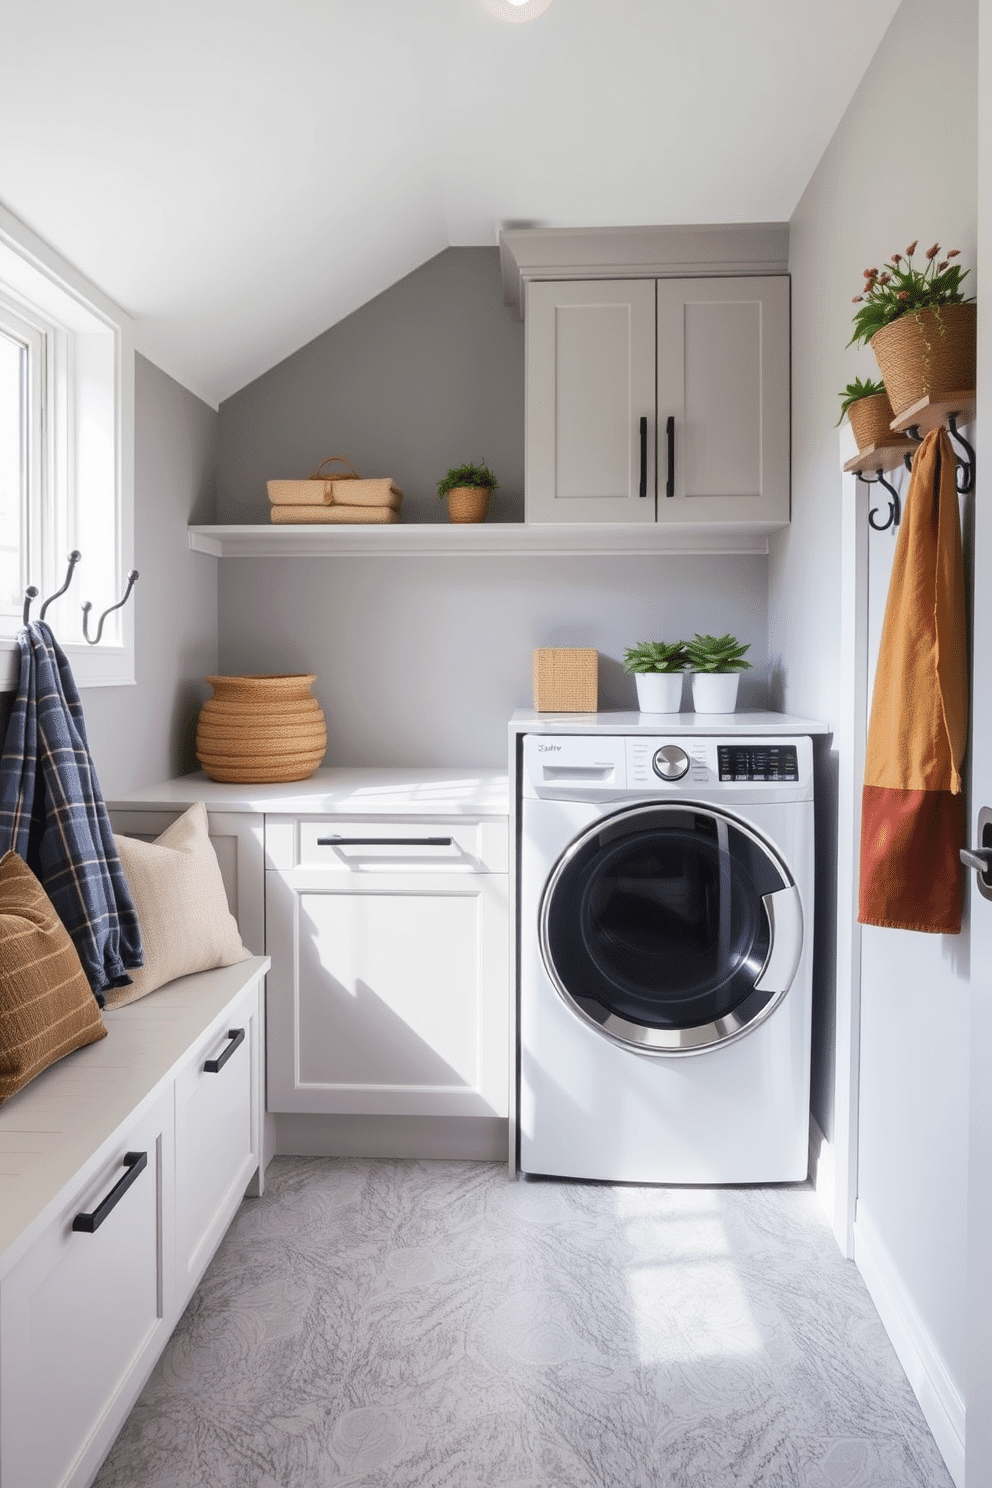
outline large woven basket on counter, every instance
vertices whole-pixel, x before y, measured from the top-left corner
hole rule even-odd
[[[206,677],[215,694],[202,706],[197,725],[196,756],[212,780],[235,783],[270,783],[299,781],[310,777],[323,760],[327,745],[326,723],[319,703],[310,692],[316,675],[312,673]]]

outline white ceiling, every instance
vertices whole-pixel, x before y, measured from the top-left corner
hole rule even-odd
[[[140,350],[214,405],[448,245],[493,245],[503,224],[587,226],[788,220],[900,0],[557,0],[531,24],[503,24],[472,0],[0,0],[4,60],[0,104],[0,201],[136,318]]]

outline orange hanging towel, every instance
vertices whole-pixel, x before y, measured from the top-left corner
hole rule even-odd
[[[953,446],[944,428],[928,433],[916,452],[895,551],[881,637],[867,741],[862,806],[859,920],[865,924],[953,935],[960,932],[964,881],[958,854],[966,839],[961,770],[967,735],[968,686],[964,573]]]

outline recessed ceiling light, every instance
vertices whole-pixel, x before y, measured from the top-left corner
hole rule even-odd
[[[512,23],[523,23],[535,19],[548,9],[553,0],[479,0],[483,7],[493,18]]]

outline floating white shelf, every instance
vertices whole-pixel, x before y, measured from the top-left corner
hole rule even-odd
[[[720,554],[767,554],[770,535],[788,524],[781,522],[739,524],[707,523],[541,525],[524,523],[436,524],[400,524],[376,526],[276,525],[198,525],[189,527],[189,543],[192,550],[220,557],[446,556],[587,555]]]

